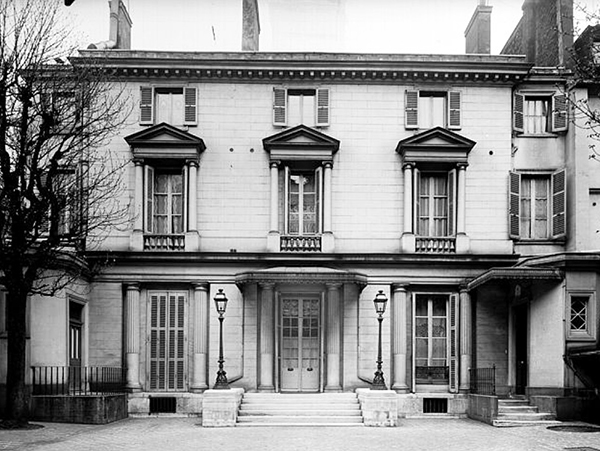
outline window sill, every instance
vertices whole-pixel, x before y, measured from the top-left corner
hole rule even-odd
[[[568,332],[567,333],[567,341],[572,342],[594,342],[596,341],[595,337],[594,337],[589,334],[582,333],[581,335]]]
[[[554,133],[547,133],[533,134],[519,133],[515,136],[522,138],[558,138],[559,136],[558,134]]]
[[[553,239],[513,239],[515,245],[519,244],[526,245],[564,245],[566,241],[565,237],[552,240]]]

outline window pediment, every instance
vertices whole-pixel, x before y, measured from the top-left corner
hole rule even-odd
[[[340,141],[305,125],[299,125],[263,139],[263,146],[266,151],[270,153],[270,160],[288,160],[303,161],[312,160],[329,161],[333,159],[333,155],[339,150]]]
[[[135,158],[186,159],[197,159],[206,148],[204,141],[200,138],[188,132],[165,123],[161,123],[128,136],[124,138],[131,148]]]
[[[404,162],[425,163],[467,163],[468,155],[472,148],[475,146],[476,142],[456,133],[441,127],[436,127],[421,133],[419,133],[399,141],[396,150],[403,158]]]

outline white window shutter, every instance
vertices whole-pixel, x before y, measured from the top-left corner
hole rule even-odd
[[[197,124],[197,89],[194,87],[184,87],[184,125],[192,126]]]
[[[323,232],[323,177],[323,167],[319,166],[315,171],[315,178],[316,198],[317,220],[317,230],[319,234]]]
[[[330,90],[327,88],[321,88],[316,90],[316,127],[330,126]]]
[[[144,228],[145,232],[149,233],[153,232],[153,216],[154,176],[154,170],[151,166],[145,165],[144,189],[145,203]]]
[[[284,169],[284,233],[287,234],[289,233],[289,201],[290,201],[289,197],[290,185],[289,187],[290,181],[290,171],[289,166],[285,166]]]
[[[552,132],[562,132],[567,130],[568,124],[567,99],[566,95],[562,94],[552,96]]]
[[[520,94],[515,93],[513,97],[513,130],[517,132],[523,133],[524,129],[524,96]]]
[[[551,178],[552,196],[552,239],[558,239],[566,237],[566,171],[563,169],[553,173]]]
[[[154,112],[153,113],[154,105],[154,96],[152,87],[142,86],[140,89],[140,108],[139,121],[140,125],[149,125],[153,124]]]
[[[459,300],[457,294],[451,294],[449,301],[449,353],[449,391],[452,393],[457,393],[459,388],[459,335],[458,318]]]
[[[287,126],[287,90],[284,88],[273,88],[273,125],[278,126]]]
[[[509,235],[511,239],[518,239],[520,236],[520,197],[521,177],[519,173],[511,171],[509,174],[509,221],[508,228],[509,226]]]
[[[448,129],[461,129],[462,123],[461,100],[461,91],[449,91],[448,94],[448,116]]]
[[[418,129],[419,126],[418,115],[419,91],[415,91],[407,90],[405,93],[405,129]]]
[[[447,236],[455,236],[456,232],[456,179],[457,181],[456,169],[449,171],[448,176],[448,221]]]

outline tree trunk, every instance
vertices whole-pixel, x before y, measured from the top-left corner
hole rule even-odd
[[[28,299],[27,295],[16,290],[12,291],[9,285],[8,289],[7,316],[6,314],[8,340],[7,361],[6,402],[5,419],[18,424],[27,424],[29,416],[29,394],[26,385],[26,310]]]

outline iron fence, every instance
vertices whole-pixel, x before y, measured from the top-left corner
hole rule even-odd
[[[119,367],[90,366],[86,367],[70,366],[34,366],[32,370],[32,395],[60,396],[80,396],[121,393],[125,392],[125,371]]]
[[[470,384],[470,393],[474,394],[489,395],[495,396],[496,392],[495,379],[496,368],[494,364],[491,368],[469,368]]]

